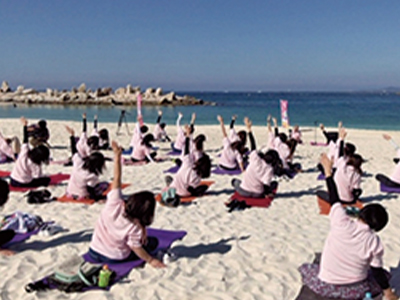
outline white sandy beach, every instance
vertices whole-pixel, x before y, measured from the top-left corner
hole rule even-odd
[[[298,146],[295,161],[301,163],[305,171],[290,181],[280,180],[278,193],[270,208],[254,208],[228,213],[224,203],[233,191],[230,184],[233,177],[212,174],[210,179],[215,181],[208,194],[190,205],[173,208],[157,206],[155,220],[151,227],[187,231],[187,237],[173,244],[172,251],[178,255],[178,260],[169,264],[166,269],[155,269],[149,266],[133,270],[125,280],[114,285],[109,292],[93,291],[83,293],[65,294],[58,291],[49,291],[31,294],[25,293],[24,286],[29,283],[51,273],[56,266],[71,255],[85,253],[88,249],[92,230],[102,208],[102,204],[86,205],[54,202],[40,205],[28,205],[24,194],[12,192],[9,200],[1,212],[2,216],[18,210],[40,215],[45,220],[53,220],[70,231],[48,237],[36,236],[11,248],[18,253],[11,257],[0,257],[0,272],[3,278],[0,282],[0,299],[5,300],[28,299],[192,299],[262,299],[289,300],[295,298],[301,287],[301,278],[297,269],[302,263],[312,261],[315,252],[321,252],[329,229],[328,217],[320,215],[315,194],[316,189],[325,188],[324,181],[315,180],[318,174],[315,168],[320,154],[327,148],[310,146],[309,142],[314,139],[314,130],[303,133],[304,144]],[[396,155],[392,145],[383,139],[381,131],[373,131],[348,129],[347,139],[356,145],[360,154],[368,161],[363,167],[366,174],[363,178],[361,199],[379,202],[388,209],[390,220],[388,226],[379,234],[385,247],[384,263],[386,268],[392,270],[392,285],[400,291],[400,244],[399,233],[400,215],[398,194],[382,194],[374,177],[378,172],[390,175],[394,167],[392,158]],[[158,193],[164,185],[164,171],[174,164],[170,161],[139,166],[123,166],[123,182],[131,183],[124,193],[146,190]],[[50,145],[66,147],[52,150],[53,159],[63,159],[69,155],[68,138],[64,125],[71,125],[80,136],[81,122],[49,121]],[[195,134],[204,133],[207,137],[206,147],[215,165],[222,138],[219,126],[196,126]],[[22,126],[18,119],[2,119],[0,129],[4,136],[15,135],[22,136]],[[100,128],[108,127],[111,137],[127,148],[131,137],[126,134],[125,127],[121,128],[122,135],[115,137],[116,123],[100,123]],[[253,127],[258,149],[267,143],[267,127]],[[70,172],[72,168],[59,165],[50,165],[43,168],[46,173]],[[55,197],[63,195],[67,186],[63,185],[48,188]],[[106,180],[112,179],[113,163],[107,161],[107,169],[103,175]],[[169,144],[154,144],[160,147],[159,153],[163,156],[170,150]],[[175,126],[169,125],[166,131],[175,138]],[[13,164],[0,165],[0,170],[12,170]],[[400,132],[388,132],[396,140],[400,141]],[[318,141],[323,141],[322,134],[318,131]],[[113,152],[107,151],[105,155],[111,157]],[[242,125],[237,125],[237,129],[244,129]],[[89,132],[93,129],[89,123]]]

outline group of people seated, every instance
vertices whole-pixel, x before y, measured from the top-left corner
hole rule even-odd
[[[324,174],[328,191],[318,191],[317,196],[331,204],[330,219],[330,229],[319,264],[304,264],[300,269],[304,283],[317,294],[328,297],[335,295],[356,295],[355,299],[368,291],[377,294],[382,291],[387,299],[398,299],[390,287],[387,274],[383,269],[383,245],[376,233],[384,228],[388,221],[388,214],[380,204],[370,204],[361,209],[357,219],[349,218],[342,205],[355,203],[361,196],[362,156],[356,153],[356,145],[344,141],[348,133],[340,123],[337,134],[324,133],[329,137],[329,153],[322,155],[319,169]],[[84,113],[82,133],[78,140],[73,129],[66,127],[70,137],[72,173],[66,190],[67,196],[77,200],[89,198],[98,201],[107,200],[98,219],[90,245],[89,254],[94,260],[104,263],[114,263],[141,258],[155,268],[166,267],[161,261],[149,254],[155,243],[147,238],[146,229],[154,220],[155,206],[155,195],[149,191],[143,191],[124,197],[121,192],[122,148],[115,141],[110,142],[107,129],[98,130],[95,116],[93,133],[88,137],[86,116]],[[276,119],[267,116],[268,149],[263,151],[257,149],[250,118],[244,118],[245,131],[235,132],[236,115],[232,117],[228,134],[222,117],[218,116],[223,138],[221,154],[217,166],[226,170],[240,170],[243,176],[241,180],[234,178],[231,183],[235,191],[244,197],[261,198],[273,195],[278,187],[277,178],[302,171],[301,166],[293,161],[296,146],[303,142],[298,126],[289,135],[279,132]],[[201,180],[210,176],[211,160],[204,147],[206,137],[202,134],[194,136],[196,115],[192,115],[190,124],[181,126],[182,113],[177,118],[177,136],[171,146],[173,151],[180,153],[178,172],[167,183],[168,188],[175,190],[179,197],[204,195],[208,187]],[[25,118],[21,118],[23,129],[23,141],[20,150],[11,146],[15,138],[8,139],[0,136],[0,154],[16,163],[10,176],[10,186],[29,187],[48,186],[50,179],[42,174],[42,165],[49,163],[50,153],[48,141],[49,133],[36,135],[30,149],[29,140],[32,136],[32,129]],[[131,141],[132,153],[130,159],[134,162],[155,162],[156,154],[151,143],[155,141],[171,141],[166,132],[166,125],[161,122],[163,112],[159,112],[154,131],[152,135],[139,117]],[[99,180],[107,161],[101,151],[111,148],[113,152],[114,174],[109,193],[104,197],[104,191],[110,187]],[[377,179],[385,184],[400,187],[400,172],[396,164],[394,175],[390,178],[378,173]],[[9,186],[4,180],[0,180],[0,206],[5,204],[8,198]],[[0,232],[0,247],[12,237],[11,232]],[[391,141],[399,149],[390,136],[384,135],[385,139]],[[43,130],[43,123],[34,129]],[[2,254],[11,254],[4,249]],[[246,147],[248,139],[251,147]]]

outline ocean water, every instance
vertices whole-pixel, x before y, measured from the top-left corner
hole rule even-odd
[[[198,106],[160,107],[143,107],[142,112],[145,122],[152,123],[156,121],[158,108],[163,110],[163,122],[170,124],[175,123],[178,112],[182,112],[184,116],[183,122],[189,122],[192,111],[197,114],[196,124],[217,124],[216,116],[220,113],[229,123],[230,117],[235,113],[238,117],[238,124],[246,116],[250,117],[254,125],[265,125],[267,115],[271,114],[280,120],[280,99],[289,100],[289,120],[291,125],[296,124],[309,127],[322,123],[328,126],[335,127],[340,119],[347,128],[394,130],[400,130],[400,95],[385,93],[317,93],[313,92],[291,93],[243,92],[176,92],[180,95],[187,94],[207,101],[214,102],[216,105]],[[79,121],[83,112],[87,113],[89,121],[96,113],[99,117],[99,122],[117,122],[124,108],[127,112],[126,121],[130,123],[136,121],[137,112],[136,107],[128,107],[116,106],[112,107],[102,106],[55,106],[19,105],[15,108],[11,105],[0,105],[0,118],[17,118],[23,115],[29,119],[68,120]]]

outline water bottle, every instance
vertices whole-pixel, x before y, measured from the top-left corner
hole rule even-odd
[[[362,299],[365,300],[372,300],[373,298],[372,299],[372,294],[369,292],[368,292],[364,295],[366,296]]]
[[[100,269],[99,277],[98,286],[102,288],[104,288],[108,287],[110,278],[112,272],[109,270],[108,265],[104,265],[102,269],[101,271]]]

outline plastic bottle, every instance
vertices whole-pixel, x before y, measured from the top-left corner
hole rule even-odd
[[[99,277],[98,286],[102,288],[104,288],[108,287],[109,284],[110,276],[112,272],[109,270],[108,265],[104,265],[102,269],[101,271],[100,269]]]
[[[366,296],[362,299],[365,300],[372,300],[373,298],[372,299],[372,294],[369,292],[368,292],[364,295]]]

